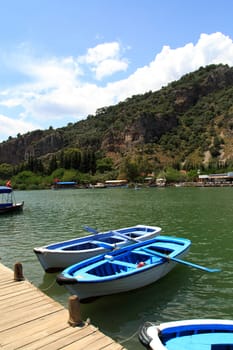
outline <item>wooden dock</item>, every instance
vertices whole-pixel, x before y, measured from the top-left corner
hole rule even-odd
[[[68,323],[69,317],[69,313],[67,309],[46,295],[28,281],[27,280],[15,281],[15,272],[1,264],[0,265],[0,349],[6,350],[27,349],[33,350],[38,349],[46,349],[53,350],[57,349],[74,350],[79,350],[83,349],[98,350],[102,349],[107,350],[126,350],[123,346],[117,343],[109,337],[105,335],[94,326],[84,321],[80,326],[73,327]]]

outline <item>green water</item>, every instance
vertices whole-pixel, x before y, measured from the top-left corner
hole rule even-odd
[[[11,269],[16,261],[22,262],[25,277],[53,298],[67,307],[68,294],[63,287],[56,285],[55,280],[56,275],[45,274],[33,252],[33,247],[82,235],[88,233],[82,230],[83,225],[88,225],[99,230],[115,229],[138,224],[156,225],[162,227],[162,234],[189,238],[192,242],[191,250],[186,259],[192,262],[210,267],[217,267],[223,270],[219,273],[208,273],[182,265],[178,266],[164,278],[149,286],[136,291],[102,298],[90,304],[82,304],[81,311],[83,320],[90,318],[92,323],[107,335],[120,342],[129,350],[143,349],[137,338],[137,330],[145,321],[160,322],[191,318],[233,318],[232,278],[233,274],[233,261],[232,257],[233,249],[232,239],[233,235],[233,188],[155,188],[142,190],[126,189],[101,189],[89,190],[37,191],[17,192],[16,196],[19,201],[24,199],[25,205],[23,214],[0,217],[0,261]]]

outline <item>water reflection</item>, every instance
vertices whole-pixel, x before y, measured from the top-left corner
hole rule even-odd
[[[162,190],[158,189],[142,189],[138,191],[123,189],[53,191],[29,191],[20,193],[20,197],[25,201],[24,214],[7,217],[1,217],[0,234],[0,252],[1,262],[11,269],[16,261],[22,261],[25,277],[53,298],[66,306],[69,296],[64,287],[58,286],[55,281],[56,274],[45,274],[33,252],[33,247],[88,234],[83,228],[85,224],[99,230],[105,230],[140,224],[155,225],[163,227],[162,234],[190,238],[193,244],[186,260],[209,267],[217,267],[222,269],[221,273],[208,273],[181,265],[177,267],[161,280],[151,285],[133,292],[101,298],[90,304],[82,304],[81,311],[84,319],[90,317],[93,324],[105,333],[117,340],[124,340],[130,338],[124,345],[128,349],[136,350],[142,348],[137,339],[136,331],[144,321],[161,322],[169,321],[178,319],[212,317],[217,318],[233,318],[232,293],[233,284],[232,279],[233,261],[232,257],[233,207],[233,188],[207,188],[203,189],[185,188],[167,188]]]

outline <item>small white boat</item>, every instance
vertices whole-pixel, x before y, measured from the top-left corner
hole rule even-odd
[[[57,276],[57,283],[65,286],[70,293],[78,295],[80,301],[86,301],[101,296],[129,291],[146,286],[156,281],[164,276],[176,266],[179,257],[185,256],[188,252],[191,244],[190,240],[183,238],[178,238],[166,236],[157,236],[156,238],[114,250],[107,255],[103,254],[83,261],[67,268],[62,273]]]
[[[97,182],[96,184],[92,186],[93,188],[98,189],[102,189],[108,187],[103,183]]]
[[[233,320],[205,319],[195,319],[193,320],[189,320],[169,322],[158,325],[148,322],[147,322],[140,328],[138,336],[140,341],[147,349],[156,350],[233,350]]]
[[[82,237],[78,237],[70,240],[60,242],[52,243],[48,245],[34,248],[34,251],[41,265],[46,272],[54,272],[62,270],[69,266],[81,261],[103,253],[106,253],[115,248],[122,247],[136,241],[143,241],[154,237],[160,234],[161,228],[157,226],[136,225],[131,227],[121,228],[116,230],[112,230],[104,232],[99,232],[87,226],[84,228],[93,233],[94,234]]]

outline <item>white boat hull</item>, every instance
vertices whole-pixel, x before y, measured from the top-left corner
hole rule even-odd
[[[87,259],[100,254],[109,252],[109,250],[102,248],[96,248],[95,250],[79,252],[49,251],[48,253],[46,250],[39,253],[37,253],[37,257],[41,264],[41,265],[46,272],[54,272],[65,269],[65,268],[83,260]]]
[[[55,243],[45,246],[34,248],[34,252],[36,255],[43,269],[47,272],[55,272],[63,270],[68,267],[83,260],[88,259],[97,255],[107,253],[116,247],[119,248],[132,243],[131,241],[124,238],[115,245],[109,245],[109,248],[99,247],[94,248],[90,249],[84,249],[80,250],[76,249],[74,251],[74,246],[83,243],[97,239],[97,235],[90,235],[85,237],[78,237],[78,238],[62,242]],[[131,230],[135,227],[135,232],[132,231],[133,237],[137,237],[138,241],[144,241],[155,237],[160,234],[162,228],[155,226],[136,225],[136,226],[127,228],[119,229],[115,232],[122,232],[126,235],[127,230]],[[108,232],[98,233],[98,238],[101,242],[101,236]],[[56,244],[57,249],[52,248]],[[119,238],[116,233],[116,238]],[[70,245],[70,249],[68,248]]]
[[[129,291],[136,289],[141,288],[155,282],[163,277],[171,271],[175,267],[177,263],[172,261],[168,262],[164,262],[160,264],[143,271],[143,274],[138,268],[138,273],[135,274],[122,276],[113,280],[103,282],[99,281],[95,283],[92,282],[88,283],[81,281],[74,284],[66,284],[66,288],[72,296],[74,294],[78,296],[80,301],[84,301],[90,299],[106,295],[116,294]],[[189,250],[187,250],[176,257],[182,258],[187,254]]]

